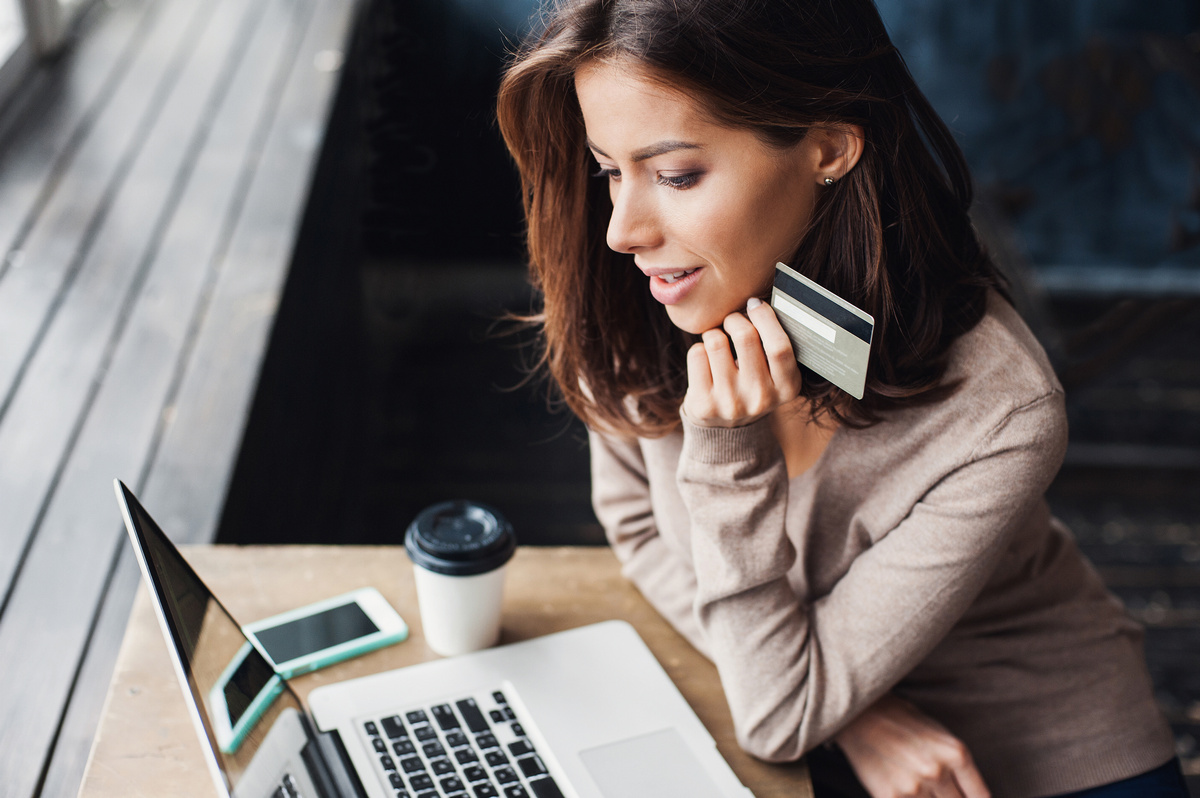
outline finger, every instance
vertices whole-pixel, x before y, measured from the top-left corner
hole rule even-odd
[[[966,763],[954,768],[953,775],[963,798],[991,798],[991,794],[978,770],[968,754]]]
[[[702,338],[712,376],[712,395],[719,408],[727,415],[733,411],[733,400],[736,395],[737,367],[734,362],[729,340],[721,329],[711,329],[702,333]]]
[[[687,356],[688,387],[689,391],[694,389],[700,393],[706,394],[712,391],[713,380],[706,348],[702,343],[695,343],[688,349]]]
[[[736,312],[728,315],[723,322],[723,328],[732,341],[737,353],[737,366],[741,377],[764,383],[769,387],[771,383],[771,376],[758,332],[754,324],[745,316]]]
[[[949,766],[943,768],[937,780],[928,786],[928,794],[933,798],[965,798]]]
[[[799,393],[802,380],[791,342],[778,320],[773,309],[769,305],[762,303],[748,310],[747,315],[756,328],[772,379],[778,393],[783,400],[789,400]]]

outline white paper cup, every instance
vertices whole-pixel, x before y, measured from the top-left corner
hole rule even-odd
[[[414,575],[426,643],[438,654],[452,656],[489,647],[499,641],[505,566],[515,550],[515,539],[511,527],[499,512],[487,506],[472,502],[456,501],[434,505],[421,512],[405,532],[405,547],[414,565]]]
[[[505,566],[486,573],[470,576],[448,576],[431,571],[419,566],[414,566],[414,574],[425,640],[434,651],[445,656],[452,656],[490,647],[498,641],[501,628],[501,613]]]

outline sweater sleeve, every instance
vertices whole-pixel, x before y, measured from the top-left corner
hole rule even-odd
[[[780,449],[765,421],[730,430],[687,425],[677,480],[691,519],[693,561],[697,584],[694,613],[719,671],[742,748],[768,761],[790,761],[823,742],[900,681],[934,649],[982,590],[1014,533],[1039,503],[1065,451],[1066,432],[1061,393],[1055,392],[1014,410],[982,437],[969,457],[939,480],[892,530],[859,556],[827,595],[809,603],[795,593],[786,578],[798,555],[784,529],[788,477]]]
[[[693,613],[696,583],[692,566],[659,535],[652,509],[648,480],[642,453],[636,441],[621,440],[589,431],[593,508],[615,555],[622,564],[622,574],[633,583],[653,607],[662,615],[701,653],[709,655]]]

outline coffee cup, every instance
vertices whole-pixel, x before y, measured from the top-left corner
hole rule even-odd
[[[414,575],[425,639],[432,650],[446,657],[490,647],[499,640],[505,566],[515,551],[516,541],[511,525],[497,510],[479,503],[459,500],[432,505],[418,514],[406,531],[405,548],[414,565]]]

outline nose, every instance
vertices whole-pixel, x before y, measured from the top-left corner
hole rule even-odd
[[[611,250],[622,253],[631,254],[656,246],[661,241],[661,231],[651,198],[636,186],[627,184],[619,187],[612,194],[613,209],[607,231],[606,241]]]

